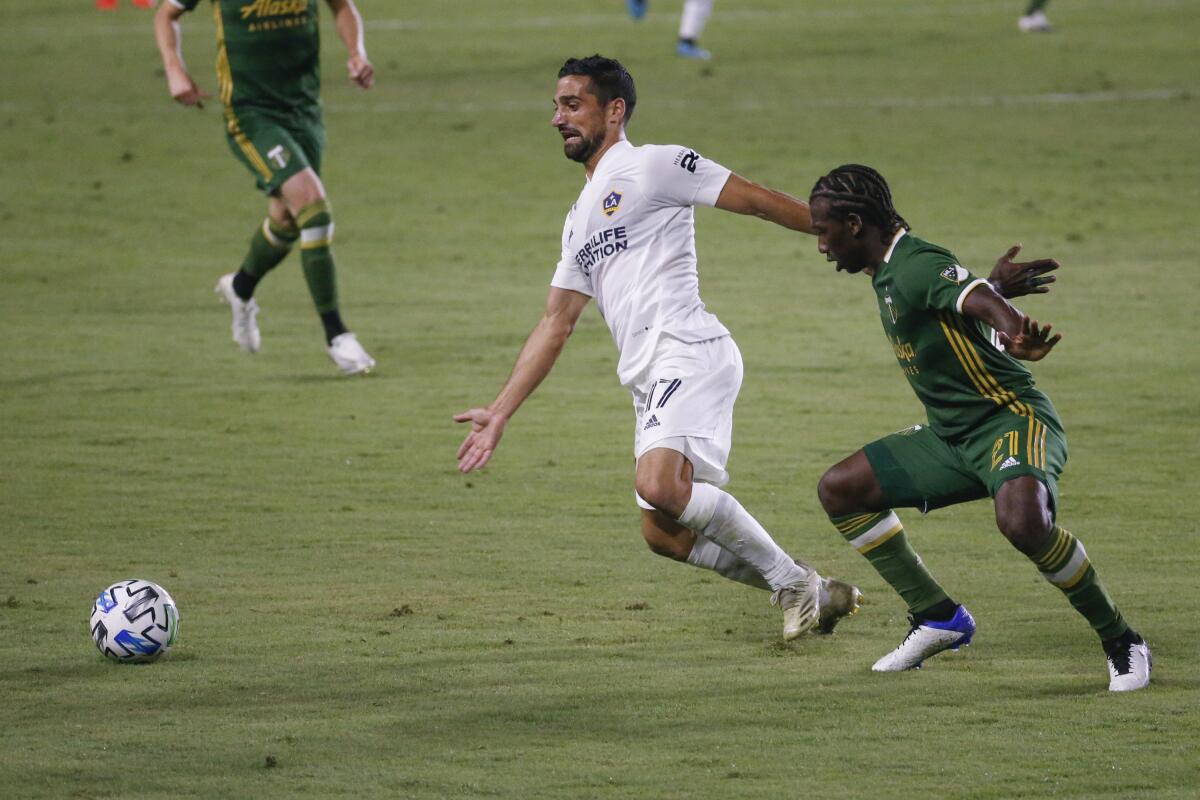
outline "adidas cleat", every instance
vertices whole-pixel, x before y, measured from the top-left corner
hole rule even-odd
[[[220,298],[230,306],[232,313],[232,339],[244,350],[251,353],[257,353],[261,346],[261,338],[256,319],[259,309],[255,299],[242,300],[233,289],[234,273],[229,273],[220,277],[214,291]]]
[[[1123,636],[1103,643],[1110,677],[1109,692],[1136,691],[1149,685],[1152,666],[1152,655],[1148,646],[1141,636],[1131,630]]]
[[[871,669],[876,672],[896,672],[920,668],[924,660],[947,649],[956,650],[963,646],[969,645],[976,630],[976,622],[964,606],[959,605],[953,617],[947,621],[924,620],[917,617],[910,617],[912,628],[901,644],[894,650],[877,661]]]
[[[631,17],[635,20],[641,20],[646,14],[648,4],[648,0],[627,0],[627,9]]]
[[[772,594],[770,604],[781,606],[784,616],[784,625],[783,636],[786,641],[794,640],[810,630],[817,624],[820,616],[820,598],[821,578],[814,572],[810,572],[808,577],[789,586],[778,589]]]
[[[836,626],[842,619],[857,613],[863,600],[863,595],[858,588],[848,583],[833,578],[823,578],[822,583],[817,631],[822,634],[831,634]]]

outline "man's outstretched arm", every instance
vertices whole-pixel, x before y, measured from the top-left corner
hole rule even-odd
[[[348,52],[347,68],[350,79],[363,89],[369,89],[374,84],[374,69],[367,57],[363,36],[363,25],[361,16],[352,0],[327,0],[328,4],[333,12],[335,27]]]
[[[1010,299],[1031,294],[1042,294],[1048,292],[1057,277],[1047,274],[1059,268],[1059,263],[1053,259],[1037,259],[1033,261],[1020,263],[1012,261],[1019,253],[1022,246],[1016,243],[997,261],[987,280],[1003,298]]]
[[[179,19],[185,13],[184,9],[169,2],[163,2],[155,14],[154,23],[155,39],[162,59],[170,93],[173,99],[184,105],[202,107],[202,101],[207,95],[194,82],[187,70],[182,57]]]
[[[967,294],[962,303],[962,311],[964,315],[981,321],[993,328],[1008,354],[1021,360],[1036,361],[1045,357],[1061,338],[1061,334],[1050,335],[1052,325],[1043,326],[1018,310],[996,292],[989,283],[981,282]]]
[[[790,195],[758,185],[732,172],[718,198],[715,207],[736,213],[755,216],[793,230],[812,234],[811,214],[807,203]]]
[[[460,472],[466,473],[486,465],[498,444],[508,420],[550,372],[590,297],[575,291],[551,287],[543,316],[528,337],[517,358],[511,374],[494,400],[488,406],[470,409],[454,416],[456,422],[470,422],[472,429],[457,451]]]

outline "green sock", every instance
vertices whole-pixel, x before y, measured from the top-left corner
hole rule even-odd
[[[240,268],[244,272],[253,277],[260,279],[283,260],[300,234],[296,229],[278,226],[274,221],[268,218],[256,230],[251,240],[249,250]]]
[[[1026,12],[1026,16],[1031,15],[1040,10],[1046,5],[1049,0],[1031,0],[1027,11]]]
[[[1046,546],[1030,557],[1047,581],[1061,589],[1071,604],[1089,623],[1102,639],[1116,638],[1126,632],[1129,627],[1101,584],[1082,544],[1070,533],[1056,524]]]
[[[328,200],[321,199],[306,206],[298,212],[297,219],[300,230],[302,267],[311,296],[318,313],[322,314],[337,310],[337,298],[334,260],[331,249],[334,225]]]
[[[918,615],[949,599],[945,592],[928,571],[919,557],[907,542],[903,527],[893,510],[883,512],[858,514],[830,518],[844,538],[864,556],[878,572],[903,598],[912,614]]]

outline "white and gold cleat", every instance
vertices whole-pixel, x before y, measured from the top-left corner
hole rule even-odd
[[[822,578],[819,619],[817,625],[817,631],[822,634],[831,634],[838,623],[844,618],[855,615],[863,602],[864,596],[857,587],[837,579]]]
[[[784,623],[783,636],[786,641],[791,641],[811,630],[817,625],[820,615],[821,578],[814,570],[805,578],[789,586],[778,589],[771,596],[770,604],[780,606],[784,615]]]

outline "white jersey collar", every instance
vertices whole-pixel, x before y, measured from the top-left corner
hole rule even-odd
[[[894,250],[902,237],[906,235],[907,231],[904,227],[901,227],[899,231],[895,234],[889,247],[883,258],[883,263],[889,263]]]
[[[632,148],[631,144],[627,139],[623,138],[616,142],[604,152],[596,166],[591,176],[585,176],[589,183],[599,174],[606,163],[611,163],[614,151]]]

